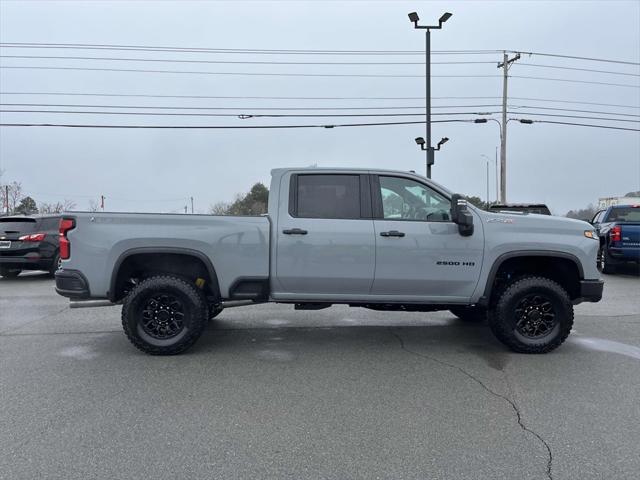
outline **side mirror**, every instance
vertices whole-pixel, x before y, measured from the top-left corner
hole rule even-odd
[[[468,209],[467,200],[459,194],[453,194],[451,201],[451,215],[452,221],[458,225],[460,235],[465,236],[470,236],[474,233],[473,219],[473,215]]]

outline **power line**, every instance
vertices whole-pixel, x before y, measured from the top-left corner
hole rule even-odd
[[[355,97],[344,96],[332,97],[327,96],[323,97],[259,96],[223,96],[189,95],[145,94],[90,93],[74,92],[0,92],[0,95],[13,95],[17,96],[21,95],[42,96],[82,96],[105,97],[128,98],[167,98],[190,99],[213,99],[236,100],[356,100],[361,101],[376,100],[424,100],[424,97]],[[640,105],[635,106],[631,105],[594,102],[582,100],[573,100],[538,98],[527,97],[508,97],[512,100],[524,100],[540,102],[593,105],[636,109],[640,109]],[[484,100],[499,99],[499,96],[448,96],[446,97],[431,97],[435,100],[465,100],[469,99],[480,100]]]
[[[640,120],[622,119],[617,119],[605,117],[591,116],[569,115],[559,114],[539,113],[533,112],[511,111],[507,111],[508,114],[526,115],[537,116],[559,117],[566,118],[586,119],[595,120],[603,120],[617,122],[623,122],[640,123]]]
[[[640,115],[614,112],[595,111],[591,110],[573,109],[564,108],[544,107],[529,105],[516,105],[510,104],[509,107],[512,108],[530,108],[542,110],[564,111],[573,112],[583,113],[604,114],[632,117],[640,117]]]
[[[80,124],[63,124],[41,123],[0,123],[0,127],[56,127],[79,128],[98,128],[121,129],[289,129],[312,128],[364,127],[369,126],[410,125],[419,124],[424,124],[426,121],[403,121],[401,122],[352,123],[344,124],[312,124],[290,125],[243,125],[239,126],[221,125],[202,125],[198,126],[194,125],[120,125]],[[435,120],[431,123],[473,123],[475,119],[448,119],[446,120]]]
[[[589,57],[575,56],[566,55],[549,53],[533,52],[529,52],[520,50],[508,50],[508,52],[513,53],[519,53],[525,55],[534,55],[550,57],[570,59],[579,60],[600,62],[621,64],[630,65],[634,65],[638,66],[640,63],[636,62],[625,61],[613,59],[606,59]]]
[[[331,110],[386,110],[413,109],[424,110],[425,106],[386,106],[364,107],[205,107],[199,106],[195,107],[183,106],[152,106],[130,105],[79,104],[21,103],[0,103],[0,106],[23,107],[62,107],[85,108],[123,108],[146,109],[183,110],[212,110],[235,111],[303,111],[316,110],[320,111]],[[473,105],[440,105],[433,108],[468,108],[495,107],[502,106],[499,104],[475,104]]]
[[[640,85],[626,84],[612,83],[606,82],[592,81],[569,79],[545,77],[522,76],[518,75],[509,75],[509,77],[514,78],[551,81],[555,81],[573,83],[591,84],[613,86],[635,88],[640,88]],[[0,67],[1,68],[5,67]]]
[[[65,49],[112,50],[120,50],[197,53],[232,54],[256,54],[279,55],[424,55],[424,51],[418,50],[332,50],[298,49],[235,49],[191,47],[157,46],[125,45],[100,44],[60,43],[12,42],[2,42],[0,47],[9,48],[32,48]],[[501,53],[503,50],[442,50],[430,52],[434,54],[460,54],[464,55],[481,54],[492,54]]]
[[[211,110],[234,111],[238,113],[221,115],[219,116],[235,116],[239,113],[245,113],[256,111],[331,111],[384,110],[424,110],[425,106],[390,106],[368,107],[214,107],[162,106],[126,105],[84,104],[61,104],[39,103],[0,103],[4,107],[36,107],[59,108],[96,108],[119,109],[164,110]],[[630,117],[640,117],[640,115],[625,113],[563,108],[546,107],[531,105],[519,105],[509,104],[509,108],[519,108],[569,112],[599,114]],[[475,104],[471,105],[440,105],[433,108],[472,108],[499,107],[501,104]],[[26,110],[35,112],[40,110]],[[475,112],[467,112],[471,115]],[[449,113],[438,113],[441,115]],[[465,112],[455,112],[459,114]]]
[[[247,113],[243,114],[215,113],[182,113],[160,112],[141,112],[95,111],[54,110],[30,110],[8,109],[0,109],[0,113],[29,113],[52,114],[80,114],[103,115],[116,115],[157,116],[178,116],[201,117],[239,117],[243,119],[253,117],[287,118],[310,117],[391,117],[414,116],[423,116],[423,113],[376,113],[354,114],[251,114]],[[432,115],[471,115],[494,114],[499,112],[437,112]]]
[[[519,62],[515,64],[519,66],[532,67],[536,67],[567,70],[580,71],[593,72],[598,73],[619,75],[628,76],[640,77],[640,74],[634,73],[619,72],[607,70],[603,70],[584,68],[562,66],[541,64],[535,64],[523,62]],[[493,61],[488,63],[494,63]]]
[[[0,127],[53,127],[78,128],[132,129],[244,129],[287,129],[310,128],[328,128],[351,127],[402,125],[424,124],[424,121],[410,121],[408,122],[391,122],[367,123],[302,125],[258,125],[246,126],[210,126],[160,125],[110,125],[88,124],[63,124],[41,123],[0,123]],[[618,130],[633,131],[640,131],[640,129],[594,124],[587,124],[567,122],[562,122],[546,120],[535,120],[534,123],[543,123],[580,126]],[[450,120],[435,120],[431,123],[474,123],[476,119],[452,119]],[[513,120],[519,120],[514,117]]]
[[[284,77],[348,77],[371,78],[422,78],[425,76],[418,74],[406,74],[402,75],[394,74],[326,74],[304,73],[240,72],[219,72],[197,71],[167,70],[143,69],[124,69],[89,67],[60,67],[38,66],[0,66],[0,69],[24,69],[47,70],[74,71],[96,71],[140,73],[185,74],[215,75],[230,76],[261,76]],[[592,84],[634,88],[640,88],[640,85],[624,84],[556,78],[510,75],[510,77],[515,78],[538,80],[555,81],[574,83]],[[480,75],[476,74],[462,74],[460,75],[431,75],[432,77],[449,78],[496,78],[501,75],[489,74]]]
[[[217,60],[197,60],[145,58],[109,57],[58,56],[32,55],[0,55],[0,58],[27,59],[80,60],[121,61],[146,62],[178,63],[213,64],[248,64],[271,65],[344,65],[348,66],[363,65],[424,65],[423,61],[407,62],[335,62],[327,62],[275,61]],[[492,61],[445,61],[443,62],[432,62],[432,64],[452,65],[463,64],[496,64]]]
[[[533,123],[543,123],[565,125],[580,126],[597,128],[601,128],[617,130],[633,131],[640,132],[640,129],[636,129],[632,128],[611,126],[595,124],[586,124],[580,123],[566,122],[546,120],[534,120]],[[513,118],[512,120],[521,120]]]
[[[6,66],[2,65],[0,69],[22,69],[76,71],[104,71],[113,72],[146,73],[181,74],[215,75],[230,76],[262,76],[285,77],[344,77],[377,78],[425,78],[420,74],[327,74],[305,73],[262,72],[220,72],[198,71],[167,70],[145,69],[127,69],[91,67],[61,67],[39,66]],[[495,74],[477,75],[461,74],[463,75],[432,75],[432,77],[453,78],[467,78],[496,77],[500,76]]]

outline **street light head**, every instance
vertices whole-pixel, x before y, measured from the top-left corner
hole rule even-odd
[[[416,143],[417,144],[421,146],[425,144],[425,141],[423,137],[418,137],[414,139]]]
[[[438,147],[442,146],[443,145],[449,141],[449,138],[447,137],[443,137],[438,143]]]
[[[488,120],[484,118],[480,118],[478,119],[474,119],[473,122],[478,124],[483,123],[487,123],[488,121]]]
[[[533,124],[534,122],[533,120],[527,119],[520,119],[519,122],[523,124]]]
[[[439,22],[441,24],[447,21],[452,15],[451,13],[447,12],[440,17]]]
[[[416,23],[419,21],[419,17],[417,13],[416,12],[412,12],[408,14],[408,16],[411,22]]]

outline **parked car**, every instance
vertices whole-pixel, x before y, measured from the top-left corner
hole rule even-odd
[[[640,266],[640,205],[616,205],[600,211],[595,214],[591,221],[599,235],[600,247],[598,254],[598,268],[604,273],[614,273],[619,266],[627,263],[631,263]]]
[[[501,212],[511,212],[532,213],[546,215],[551,215],[549,208],[544,204],[496,204],[489,206],[489,211]]]
[[[338,304],[388,311],[424,311],[449,310],[466,320],[486,319],[497,338],[516,352],[546,353],[564,342],[572,328],[574,303],[601,300],[603,284],[596,269],[597,237],[591,226],[579,220],[533,215],[490,213],[471,207],[462,197],[419,175],[395,171],[315,168],[311,169],[273,169],[267,215],[252,217],[167,214],[75,213],[64,215],[60,231],[62,267],[56,274],[56,292],[73,299],[101,299],[122,304],[122,323],[127,337],[138,349],[151,354],[176,354],[189,348],[200,336],[207,320],[227,307],[264,302],[291,303],[298,309],[315,310]]]
[[[52,276],[59,266],[60,262],[59,247],[59,229],[60,215],[44,215],[40,216],[10,216],[0,217],[0,276],[7,278],[17,277],[22,270],[47,270]]]

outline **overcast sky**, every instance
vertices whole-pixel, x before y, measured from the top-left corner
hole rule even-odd
[[[0,0],[0,42],[129,45],[240,49],[377,50],[424,50],[424,34],[411,26],[406,13],[416,10],[423,20],[435,22],[445,10],[454,14],[441,31],[432,32],[432,50],[516,50],[640,62],[640,1],[390,2],[235,1],[53,2]],[[324,129],[214,130],[145,130],[0,127],[0,168],[5,171],[3,181],[17,180],[39,202],[73,199],[81,210],[87,208],[90,200],[105,194],[107,210],[152,211],[180,211],[193,195],[197,211],[205,212],[211,203],[230,199],[259,180],[268,185],[270,168],[307,165],[385,168],[424,172],[424,154],[417,149],[413,137],[424,136],[424,124]],[[98,60],[21,59],[1,57],[1,66],[52,66],[221,72],[340,73],[418,75],[414,77],[345,77],[255,76],[28,69],[0,69],[0,92],[42,92],[261,97],[424,97],[423,65],[279,65],[134,62]],[[556,214],[585,206],[598,198],[640,189],[640,132],[537,123],[532,125],[508,123],[508,200],[514,202],[546,202]],[[525,55],[510,70],[509,95],[513,111],[530,112],[599,117],[605,114],[534,109],[530,106],[617,113],[625,122],[510,114],[517,117],[640,128],[640,66]],[[490,158],[490,198],[495,198],[494,152],[499,143],[499,125],[442,122],[433,126],[434,142],[445,136],[451,139],[437,155],[432,177],[452,190],[486,198],[486,157]],[[464,107],[464,105],[499,105],[503,82],[496,67],[502,53],[433,56],[432,62],[474,61],[487,63],[433,64],[433,106],[463,105],[458,108],[434,108],[434,119],[478,118],[470,114],[453,116],[451,112],[498,112],[499,106]],[[238,107],[240,113],[268,107],[421,107],[423,100],[315,100],[207,99],[18,95],[0,95],[3,104],[17,103],[205,107]],[[233,117],[128,116],[116,115],[11,113],[0,113],[1,123],[57,123],[153,125],[243,125],[314,124],[423,120],[419,117],[240,119]],[[0,48],[0,54],[195,60],[349,62],[422,62],[423,55],[274,55],[98,50]],[[526,63],[621,72],[629,75],[533,67]],[[520,76],[569,79],[629,86],[537,80]],[[487,99],[454,99],[449,97],[496,97]],[[450,78],[436,75],[488,75]]]

